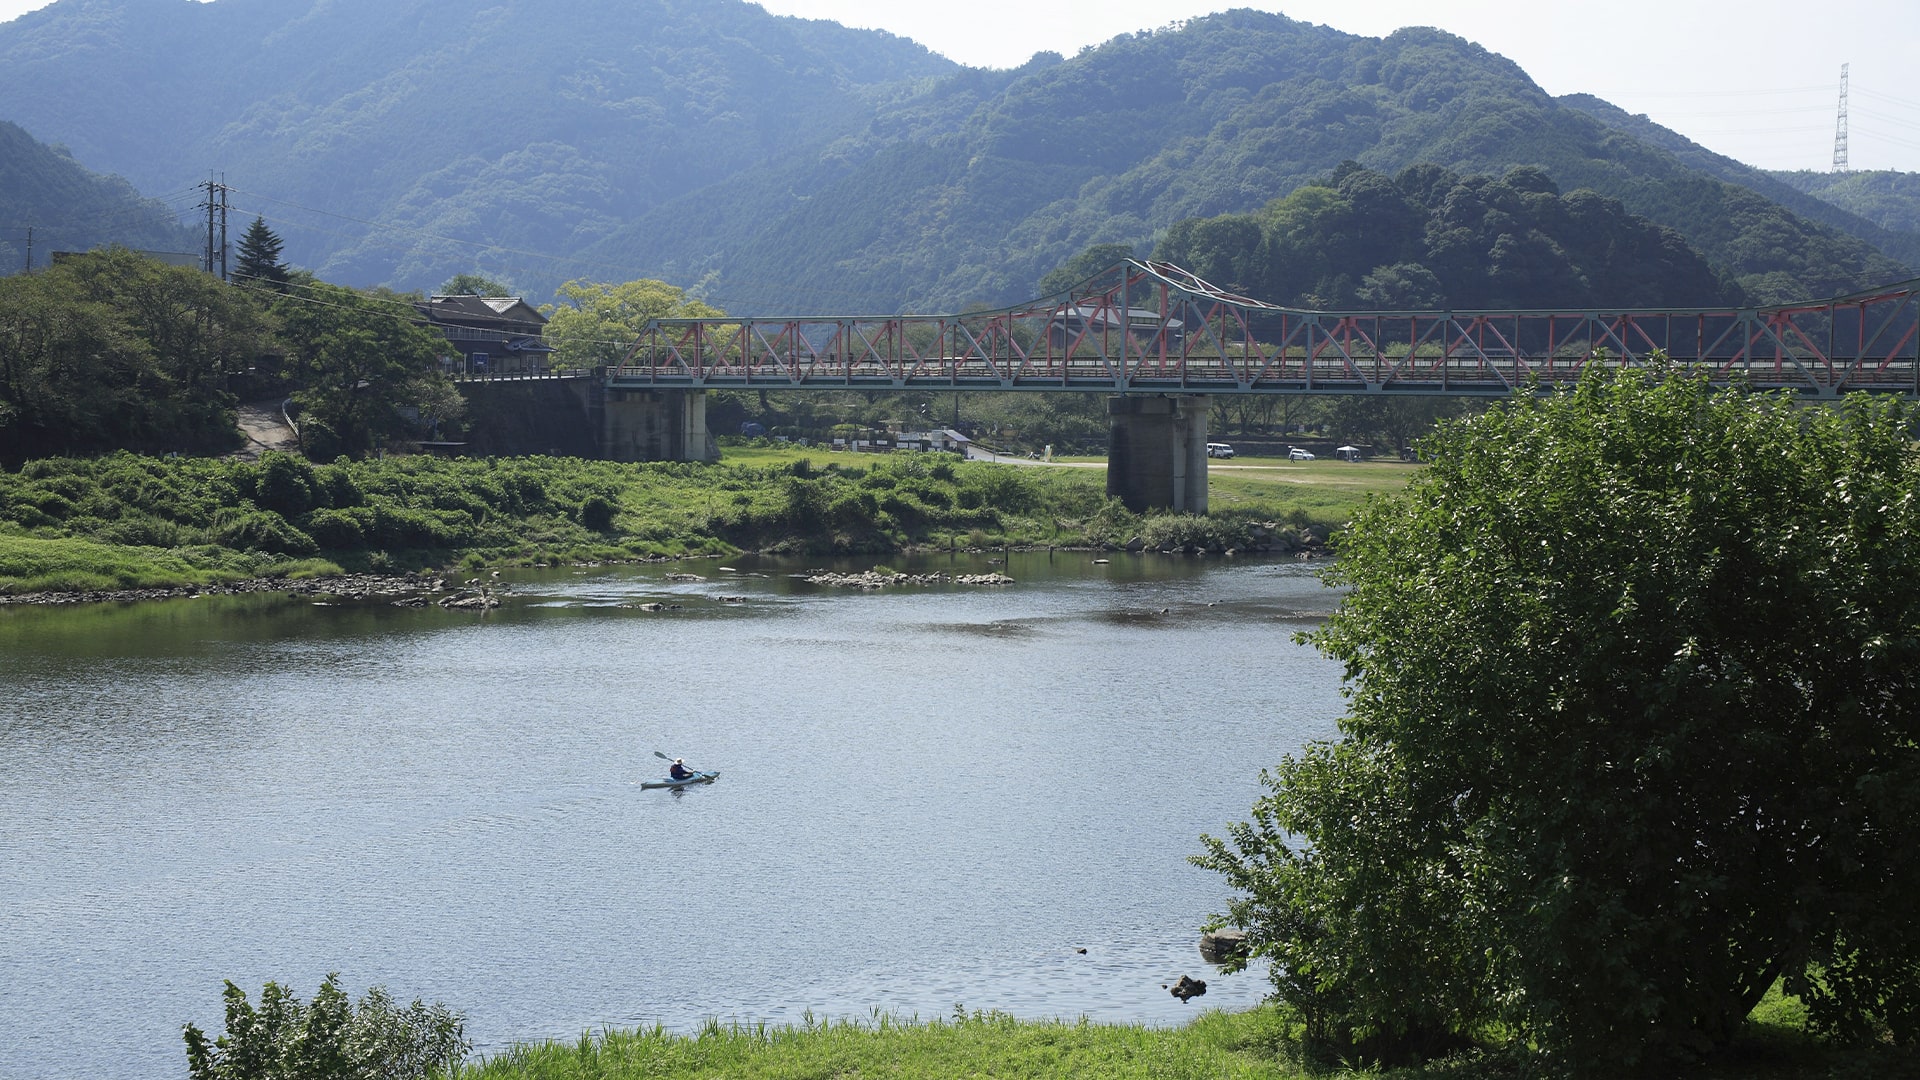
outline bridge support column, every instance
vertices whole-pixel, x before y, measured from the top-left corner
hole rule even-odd
[[[1208,508],[1207,455],[1207,422],[1210,398],[1198,395],[1173,396],[1126,396],[1107,399],[1110,432],[1107,492],[1135,512],[1159,508],[1204,515]]]
[[[717,448],[706,427],[706,395],[701,390],[606,388],[604,404],[601,445],[604,458],[617,461],[717,461]]]

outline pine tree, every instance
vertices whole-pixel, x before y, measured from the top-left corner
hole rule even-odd
[[[276,288],[283,286],[288,279],[288,269],[280,261],[283,242],[265,223],[262,217],[256,217],[243,236],[239,244],[237,266],[234,272],[234,279],[244,284],[259,283]]]

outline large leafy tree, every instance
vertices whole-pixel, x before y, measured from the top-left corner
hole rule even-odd
[[[384,437],[403,435],[409,423],[397,407],[443,397],[434,388],[446,380],[437,362],[445,341],[418,323],[411,297],[382,290],[363,292],[314,281],[298,283],[293,296],[283,303],[283,339],[305,378],[306,387],[293,396],[307,417],[302,426],[303,447],[310,457],[328,459],[338,455],[363,456],[378,446]]]
[[[43,273],[0,280],[0,461],[54,453],[88,453],[118,448],[152,451],[219,451],[235,440],[230,379],[268,348],[268,329],[262,313],[242,295],[198,270],[167,265],[122,248],[112,248],[68,258]]]
[[[1278,766],[1252,816],[1195,860],[1225,874],[1239,893],[1229,912],[1322,1045],[1383,1058],[1440,1050],[1495,1030],[1590,1074],[1663,1065],[1721,1047],[1777,979],[1804,995],[1814,1027],[1839,1037],[1920,1041],[1920,631],[1920,470],[1903,407],[1859,396],[1831,408],[1709,387],[1684,375],[1593,370],[1568,395],[1525,397],[1473,419],[1445,424],[1421,446],[1429,465],[1402,496],[1374,504],[1352,523],[1331,578],[1350,593],[1313,640],[1347,667],[1351,707],[1338,742],[1315,745]]]
[[[583,367],[618,364],[649,321],[658,318],[706,318],[723,316],[724,312],[701,301],[688,298],[682,289],[657,280],[641,279],[617,284],[570,279],[557,290],[560,303],[540,308],[550,319],[544,335],[554,348],[557,367]]]

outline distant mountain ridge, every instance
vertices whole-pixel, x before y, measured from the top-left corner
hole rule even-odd
[[[55,251],[82,251],[114,243],[141,250],[180,253],[202,250],[205,241],[180,225],[172,207],[161,201],[143,198],[124,178],[90,172],[63,149],[40,142],[16,124],[0,120],[0,274],[27,269],[29,254],[35,267],[44,267]]]
[[[457,272],[479,270],[539,295],[568,277],[666,277],[741,313],[934,310],[1028,298],[1041,275],[1093,243],[1128,243],[1144,255],[1179,220],[1256,210],[1351,161],[1390,176],[1417,162],[1496,177],[1519,165],[1543,168],[1564,192],[1587,187],[1677,231],[1757,301],[1835,293],[1910,276],[1920,255],[1903,234],[1827,204],[1594,99],[1550,97],[1513,63],[1443,31],[1414,28],[1377,40],[1245,9],[1119,37],[1070,59],[1043,53],[1014,71],[965,69],[893,35],[771,15],[742,0],[581,0],[561,7],[509,0],[481,9],[427,0],[60,0],[0,28],[0,60],[12,74],[7,117],[150,190],[171,190],[221,169],[241,206],[267,213],[293,261],[336,281],[430,288]]]

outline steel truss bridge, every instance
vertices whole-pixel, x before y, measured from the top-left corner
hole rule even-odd
[[[1862,390],[1920,396],[1920,279],[1821,301],[1745,309],[1510,311],[1328,312],[1282,308],[1228,292],[1170,264],[1129,260],[1055,296],[1009,308],[953,315],[916,316],[660,319],[647,325],[620,365],[605,370],[609,388],[1071,391],[1116,394],[1355,394],[1503,396],[1525,386],[1570,384],[1590,363],[1639,368],[1663,354],[1668,364],[1707,374],[1714,382],[1828,397]]]

